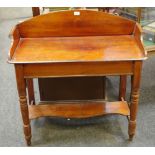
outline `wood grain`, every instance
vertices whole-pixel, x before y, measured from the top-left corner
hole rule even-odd
[[[25,138],[27,145],[31,145],[31,127],[29,117],[29,113],[27,101],[26,88],[26,82],[24,78],[23,71],[23,66],[21,65],[15,65],[15,69],[16,75],[17,86],[19,98],[20,107],[22,116],[23,123],[23,127],[25,136]]]
[[[72,102],[68,103],[64,102],[52,103],[48,102],[48,105],[47,102],[41,104],[46,104],[44,105],[35,105],[37,106],[30,105],[29,108],[30,115],[29,116],[30,119],[33,119],[41,117],[50,116],[54,116],[68,118],[86,118],[94,116],[99,116],[109,114],[119,114],[127,116],[130,114],[128,106],[126,102],[119,101],[117,102],[107,102],[91,101],[83,101],[79,102]]]
[[[40,37],[56,37],[83,36],[96,36],[101,35],[99,36],[106,35],[128,35],[133,33],[134,25],[135,27],[135,22],[124,18],[122,17],[112,15],[107,13],[95,11],[87,10],[71,10],[69,11],[64,11],[54,12],[38,16],[18,24],[18,27],[22,38],[33,37],[33,38]],[[80,13],[80,15],[74,15],[75,11]]]
[[[144,47],[142,33],[142,29],[140,25],[141,24],[136,23],[133,35],[134,35],[134,37],[139,48],[142,52],[145,57],[147,58],[147,52]]]
[[[139,96],[141,76],[142,64],[142,62],[140,61],[136,61],[134,65],[134,74],[132,76],[132,81],[131,79],[132,86],[131,93],[131,97],[130,112],[130,116],[129,123],[128,132],[130,140],[132,140],[134,135],[135,135],[136,125],[136,120],[138,108]]]
[[[42,101],[61,100],[69,100],[94,99],[104,99],[105,97],[105,78],[99,77],[80,77],[74,78],[76,77],[72,78],[39,78],[38,81],[40,96],[40,100]],[[33,16],[39,15],[40,14],[39,7],[37,8],[32,8],[33,12]],[[30,92],[32,92],[31,89]]]
[[[63,63],[58,63],[40,64],[25,64],[24,67],[24,77],[27,78],[41,78],[48,77],[46,78],[53,77],[74,77],[91,76],[95,76],[114,75],[132,75],[133,73],[133,62],[131,61],[118,62],[120,61],[116,62],[81,62],[77,63],[73,62]]]
[[[11,31],[9,35],[9,36],[11,39],[11,45],[10,52],[8,54],[8,61],[11,61],[13,54],[14,54],[20,40],[20,36],[19,31],[17,28],[17,26],[15,26]]]
[[[32,119],[44,116],[53,116],[77,118],[83,118],[108,114],[115,114],[130,115],[129,120],[129,137],[132,138],[135,133],[139,94],[140,81],[142,66],[142,60],[146,60],[146,55],[140,38],[141,34],[141,29],[135,22],[119,17],[100,12],[81,10],[75,12],[81,15],[74,15],[75,11],[66,11],[51,13],[33,18],[17,25],[14,30],[12,35],[13,35],[14,42],[10,51],[10,57],[9,62],[15,64],[18,91],[24,127],[24,132],[27,143],[29,145],[31,141],[31,132],[29,118]],[[130,103],[130,110],[125,101],[107,102],[98,103],[94,102],[86,102],[73,104],[63,103],[49,105],[45,103],[47,105],[27,105],[26,82],[26,78],[34,78],[69,77],[96,76],[106,76],[108,75],[132,75],[131,105]]]
[[[104,36],[82,37],[65,37],[41,38],[37,38],[21,39],[16,50],[15,54],[14,54],[12,59],[12,63],[35,63],[56,62],[67,62],[96,61],[108,61],[135,60],[139,59],[138,60],[144,59],[144,56],[140,49],[138,48],[137,44],[132,36],[128,35],[125,35],[121,36]],[[131,49],[132,46],[132,51]]]

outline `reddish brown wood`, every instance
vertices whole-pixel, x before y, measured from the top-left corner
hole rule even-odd
[[[144,48],[143,42],[141,40],[141,36],[142,30],[139,24],[137,23],[136,22],[134,33],[135,39],[139,47],[143,52],[144,50],[144,55],[147,56],[147,53]],[[120,101],[122,96],[125,100],[126,89],[127,76],[126,78],[126,76],[120,76],[120,82],[119,97]],[[138,12],[140,10],[139,8]],[[139,23],[139,20],[138,21]]]
[[[53,117],[54,110],[49,109],[49,106],[44,106],[44,108],[40,108],[40,106],[29,106],[30,114],[28,110],[26,95],[26,90],[25,79],[30,78],[40,78],[63,77],[100,76],[113,75],[132,75],[131,105],[130,106],[129,133],[129,137],[132,138],[135,133],[137,108],[138,108],[138,104],[140,80],[140,76],[142,61],[146,59],[146,54],[140,39],[141,31],[139,26],[135,22],[119,17],[100,12],[81,10],[76,12],[80,12],[79,16],[74,15],[74,11],[57,12],[35,17],[22,23],[18,24],[13,33],[13,38],[15,38],[11,49],[9,62],[15,64],[18,90],[19,95],[24,126],[25,136],[28,144],[30,144],[31,134],[29,118],[41,117],[41,113],[38,114],[37,110],[43,112],[42,116],[46,116],[47,112]],[[98,108],[99,105],[82,105],[84,112],[81,116],[81,109],[80,111],[81,104],[66,106],[67,110],[77,108],[77,111],[73,110],[71,114],[67,114],[63,106],[54,104],[53,108],[59,107],[55,114],[57,116],[74,116],[78,117],[78,113],[82,118],[86,114],[90,116],[103,113],[113,113],[119,110],[118,114],[122,114],[122,105],[115,103],[114,107],[109,104],[99,104],[103,107]],[[48,20],[52,18],[55,20]]]
[[[105,97],[104,92],[105,88],[104,81],[103,77],[70,77],[66,78],[40,78],[39,80],[40,94],[40,100],[43,101],[47,101],[66,100],[83,100],[100,99],[104,99]]]
[[[123,60],[144,59],[144,56],[140,49],[138,48],[134,38],[130,35],[125,35],[119,36],[119,35],[114,37],[112,36],[107,36],[79,37],[63,37],[43,38],[45,39],[39,38],[35,39],[31,38],[27,39],[21,39],[12,58],[12,63],[32,63],[55,62],[70,62],[93,61],[118,61]],[[121,48],[117,45],[122,44]],[[132,47],[132,50],[130,50],[130,47]]]
[[[8,55],[8,60],[11,60],[12,57],[18,44],[20,40],[20,35],[18,30],[16,26],[15,26],[10,33],[9,36],[11,39],[11,46],[10,51]]]
[[[71,11],[66,11],[54,12],[38,16],[18,24],[18,27],[22,38],[47,37],[60,37],[65,36],[63,37],[83,36],[90,36],[117,35],[131,35],[133,32],[135,24],[135,22],[124,18],[119,16],[116,16],[102,12],[86,10],[69,10]],[[75,15],[77,11],[81,15]]]
[[[103,101],[87,101],[79,102],[78,100],[77,104],[74,100],[74,102],[68,102],[70,103],[62,102],[53,103],[55,102],[48,103],[50,102],[41,103],[45,105],[38,105],[36,106],[30,105],[29,108],[30,113],[29,118],[31,119],[40,118],[38,117],[53,116],[69,118],[86,118],[95,116],[99,116],[109,114],[119,114],[127,116],[130,114],[128,104],[125,102],[119,101],[121,102],[111,102],[107,103]]]
[[[142,29],[140,25],[141,24],[136,23],[135,28],[133,34],[138,46],[141,51],[143,51],[143,53],[145,56],[146,57],[147,57],[147,53],[145,49],[144,48],[143,42],[141,34],[142,34]]]
[[[24,78],[23,67],[22,65],[15,65],[16,77],[18,91],[19,97],[20,106],[23,122],[23,126],[25,137],[25,139],[27,143],[27,145],[31,145],[31,128],[29,118],[29,114],[27,102],[26,87],[26,82]]]
[[[139,95],[140,81],[141,77],[142,63],[141,61],[138,61],[134,63],[134,74],[132,76],[132,84],[131,97],[130,112],[129,126],[129,130],[128,131],[130,140],[132,140],[134,135],[135,135],[136,123],[136,119],[138,107]]]
[[[114,75],[132,75],[133,73],[133,65],[132,61],[124,61],[122,62],[118,61],[116,62],[80,62],[76,63],[74,62],[62,63],[64,62],[58,63],[54,63],[36,64],[25,64],[24,67],[24,74],[25,78],[35,78],[40,77],[38,78],[51,77],[74,77],[91,76],[95,76]]]
[[[35,99],[34,92],[33,79],[26,79],[27,86],[28,92],[29,104],[35,104]]]
[[[12,46],[10,50],[10,52],[8,58],[9,59],[13,56],[14,52],[14,51],[16,48],[20,40],[20,35],[18,29],[15,27],[11,32],[9,35],[10,37],[13,36],[12,41]],[[34,95],[33,80],[32,79],[28,79],[27,82],[28,91],[29,101],[30,105],[33,100],[33,105],[35,102]]]
[[[80,77],[76,78],[70,78],[70,79],[72,82],[69,81],[65,78],[52,79],[46,78],[38,79],[39,90],[40,94],[40,100],[44,101],[55,100],[65,100],[63,99],[71,100],[90,99],[104,99],[105,97],[105,78],[102,79],[102,77],[88,77],[86,78]],[[33,10],[33,16],[39,15],[41,13],[37,10],[39,10],[39,6],[38,9],[34,8],[32,8]],[[80,85],[84,87],[81,87],[79,86],[79,82],[80,80]],[[65,93],[67,92],[73,92],[71,93]],[[29,90],[32,91],[34,90]],[[102,84],[103,82],[103,86]],[[29,85],[28,87],[30,87]],[[53,90],[54,88],[54,92]]]
[[[120,75],[120,80],[119,93],[119,100],[121,100],[123,98],[125,101],[126,95],[126,88],[127,80],[127,76],[126,75],[122,75],[121,77]]]
[[[33,16],[37,16],[40,15],[40,8],[38,7],[32,7],[32,10]]]

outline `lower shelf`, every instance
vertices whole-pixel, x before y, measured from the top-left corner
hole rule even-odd
[[[54,102],[48,102],[48,105],[47,102],[42,102],[41,104],[37,105],[29,105],[29,118],[31,119],[40,118],[38,117],[53,116],[67,118],[86,118],[95,116],[99,116],[107,114],[118,114],[127,116],[131,113],[130,112],[128,105],[126,101],[109,102],[93,101],[80,101],[76,102]]]

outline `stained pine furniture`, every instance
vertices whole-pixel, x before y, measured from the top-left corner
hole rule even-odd
[[[141,35],[141,29],[137,23],[124,18],[100,12],[84,10],[65,11],[50,13],[32,18],[17,25],[12,32],[13,42],[10,50],[8,62],[14,64],[15,68],[18,92],[19,94],[19,99],[23,121],[24,132],[27,145],[31,145],[31,133],[30,120],[44,116],[55,116],[69,118],[84,118],[109,114],[120,114],[128,117],[129,121],[129,136],[131,140],[135,134],[136,122],[136,117],[138,105],[140,81],[142,67],[142,63],[147,57],[140,39]],[[28,79],[37,78],[68,77],[97,76],[108,76],[107,75],[122,76],[122,83],[124,83],[123,78],[127,75],[131,76],[131,100],[127,103],[124,98],[123,85],[121,87],[120,100],[113,102],[95,100],[89,101],[75,101],[69,102],[65,101],[49,102],[42,102],[39,104],[35,104],[34,91],[27,89],[27,85],[31,85]],[[28,95],[29,97],[29,104],[28,101]]]

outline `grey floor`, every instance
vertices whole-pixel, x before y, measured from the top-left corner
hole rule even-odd
[[[70,120],[54,118],[41,118],[32,122],[32,146],[155,146],[155,79],[154,81],[155,75],[155,56],[151,55],[148,60],[144,62],[142,77],[141,88],[141,92],[137,122],[138,125],[136,135],[133,141],[131,142],[128,141],[127,127],[128,126],[126,117],[121,116],[108,116],[96,118],[80,120]],[[0,8],[0,76],[0,146],[26,146],[24,141],[21,116],[19,108],[16,86],[15,76],[14,69],[13,65],[7,64],[7,56],[9,49],[10,45],[10,41],[8,35],[10,30],[18,21],[22,21],[31,16],[31,8]],[[111,100],[116,100],[118,93],[118,77],[108,77],[107,82],[107,93]],[[129,88],[127,93],[129,96]]]

